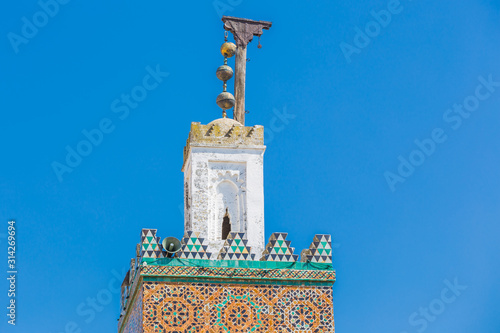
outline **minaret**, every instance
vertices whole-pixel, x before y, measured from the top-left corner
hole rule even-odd
[[[223,91],[215,100],[222,109],[222,117],[204,125],[198,122],[192,123],[184,151],[182,171],[184,172],[185,232],[180,240],[175,237],[159,237],[156,229],[146,228],[141,230],[139,243],[129,271],[123,281],[117,333],[182,332],[315,332],[334,333],[333,298],[333,286],[336,276],[332,263],[331,235],[315,234],[309,247],[300,252],[300,260],[286,232],[272,232],[265,244],[263,175],[264,129],[261,125],[245,126],[244,109],[246,46],[253,36],[260,36],[263,29],[268,29],[272,23],[223,16],[224,28],[234,34],[236,45],[227,41],[227,31],[221,50],[225,63],[217,69],[216,74],[223,83]],[[235,98],[227,89],[227,82],[234,74],[227,60],[236,54],[235,69]],[[227,111],[234,107],[234,119],[227,118]],[[167,226],[158,221],[164,232],[168,232]]]

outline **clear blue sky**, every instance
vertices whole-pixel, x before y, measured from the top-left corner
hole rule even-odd
[[[280,1],[220,0],[218,12],[211,1],[67,1],[58,8],[46,7],[52,16],[42,14],[36,0],[5,3],[0,13],[0,110],[0,234],[6,234],[8,219],[17,219],[18,313],[16,328],[7,325],[6,241],[0,236],[0,319],[1,332],[115,332],[119,310],[118,293],[109,302],[106,292],[134,255],[141,228],[157,228],[159,236],[183,237],[181,153],[192,121],[207,123],[221,115],[214,101],[222,86],[214,71],[224,61],[218,50],[224,38],[220,14],[272,21],[274,26],[263,34],[259,51],[256,38],[249,47],[247,73],[247,124],[267,126],[265,163],[266,237],[272,232],[287,232],[297,252],[309,245],[315,233],[332,233],[335,244],[334,264],[337,274],[334,295],[336,330],[343,333],[380,332],[500,332],[500,171],[500,0],[464,0],[456,1],[402,0],[398,6],[393,0],[321,1]],[[107,131],[98,145],[58,179],[53,162],[66,164],[67,146],[74,150],[85,137],[82,131],[90,131],[102,125]],[[120,95],[140,92],[148,68],[161,71],[144,99],[126,111]],[[87,302],[98,295],[108,303],[91,308]],[[295,118],[279,118],[285,111]]]

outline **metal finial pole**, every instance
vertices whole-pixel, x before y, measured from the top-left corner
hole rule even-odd
[[[272,26],[272,22],[262,21],[257,21],[246,19],[226,16],[222,16],[222,20],[224,23],[224,29],[230,31],[233,35],[237,46],[235,64],[235,86],[234,90],[236,99],[233,115],[234,119],[244,125],[245,121],[245,89],[246,67],[246,47],[249,42],[251,42],[254,36],[261,36],[264,29],[268,30]]]

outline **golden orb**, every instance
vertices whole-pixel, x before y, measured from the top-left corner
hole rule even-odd
[[[231,93],[227,92],[223,92],[217,96],[216,102],[219,107],[224,110],[234,107],[235,103],[235,99],[233,95]]]
[[[232,78],[233,74],[233,70],[230,66],[226,65],[223,65],[217,68],[216,74],[217,78],[224,82]]]
[[[234,43],[228,42],[226,42],[222,44],[221,48],[221,52],[224,57],[228,57],[229,58],[233,56],[235,54],[236,50],[236,46]]]

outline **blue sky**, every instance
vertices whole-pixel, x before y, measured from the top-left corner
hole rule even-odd
[[[262,49],[258,49],[256,40],[249,45],[247,71],[247,124],[266,126],[265,183],[266,238],[272,232],[287,232],[297,252],[309,245],[315,233],[332,233],[335,244],[334,263],[337,274],[334,295],[336,330],[343,333],[378,332],[500,332],[500,245],[498,241],[500,233],[500,82],[500,0],[428,1],[424,0],[328,1],[262,1],[256,0],[112,2],[61,0],[58,8],[45,7],[52,15],[41,15],[42,5],[35,0],[6,3],[0,14],[0,97],[0,242],[2,269],[0,284],[1,332],[114,332],[119,314],[119,294],[108,292],[134,255],[141,228],[157,228],[159,236],[183,237],[181,153],[192,121],[207,123],[221,115],[214,101],[222,86],[214,71],[224,61],[218,50],[224,36],[220,14],[272,21],[274,26],[261,37]],[[6,233],[8,219],[16,219],[18,275],[16,328],[7,324]],[[98,128],[107,130],[86,155],[58,179],[53,162],[66,164],[67,147],[75,150],[88,131]],[[140,102],[116,113],[122,95],[131,93],[152,70],[162,74]],[[111,293],[112,299],[91,308],[91,299]]]

